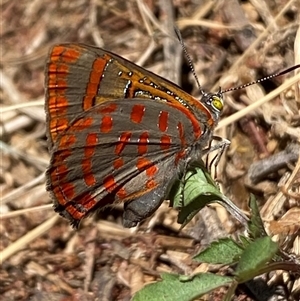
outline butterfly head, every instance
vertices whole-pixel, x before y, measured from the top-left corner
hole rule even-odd
[[[204,93],[202,97],[201,101],[206,107],[210,112],[215,123],[217,123],[221,114],[223,110],[224,105],[223,96],[223,95],[220,90],[219,92],[215,93]]]

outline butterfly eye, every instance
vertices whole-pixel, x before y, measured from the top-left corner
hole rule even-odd
[[[213,96],[212,98],[212,102],[211,103],[214,108],[219,111],[222,111],[223,107],[223,102],[222,98],[217,96]]]

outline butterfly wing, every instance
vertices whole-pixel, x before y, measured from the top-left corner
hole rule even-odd
[[[208,125],[213,124],[212,116],[206,106],[174,84],[146,70],[123,58],[102,49],[81,44],[62,44],[53,46],[50,52],[46,68],[46,77],[45,81],[46,97],[46,101],[45,105],[47,121],[47,132],[49,151],[54,145],[59,135],[66,131],[74,117],[88,110],[96,105],[111,99],[127,99],[144,98],[154,101],[160,100],[171,103],[183,105],[187,108],[196,109],[201,120],[205,121]]]
[[[138,221],[149,215],[160,205],[177,174],[183,167],[183,163],[191,154],[203,133],[208,130],[197,120],[191,111],[183,107],[161,101],[152,102],[149,106],[149,100],[143,99],[118,99],[104,102],[94,106],[70,122],[56,138],[54,145],[52,149],[50,166],[47,172],[47,188],[53,197],[56,210],[69,219],[76,226],[80,220],[92,211],[120,201],[127,202],[134,200],[135,204],[149,201],[149,209],[142,211],[145,213],[136,212],[133,205],[127,209],[134,215],[139,215],[136,220]],[[132,217],[127,217],[128,225],[132,225]]]

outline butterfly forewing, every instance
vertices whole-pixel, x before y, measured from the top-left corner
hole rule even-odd
[[[187,107],[195,108],[210,125],[212,122],[211,115],[208,109],[200,102],[174,84],[138,66],[123,58],[99,48],[78,44],[63,44],[52,47],[47,65],[45,86],[46,84],[46,92],[47,132],[50,150],[56,140],[57,135],[68,127],[69,123],[79,114],[89,109],[97,104],[104,102],[110,99],[129,98],[146,98],[154,101],[158,100],[162,100],[176,104],[182,104]]]

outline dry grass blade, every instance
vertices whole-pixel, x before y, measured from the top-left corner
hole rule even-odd
[[[295,59],[295,64],[300,64],[300,25],[299,25],[296,36],[294,45]],[[296,97],[297,100],[300,107],[300,81],[299,83],[295,85]],[[295,72],[296,74],[300,73],[300,70],[295,70]]]
[[[289,79],[284,83],[276,89],[271,92],[259,100],[236,113],[227,118],[220,121],[217,127],[217,129],[224,127],[230,124],[232,124],[241,118],[252,112],[254,110],[261,106],[265,103],[273,99],[281,93],[296,83],[300,82],[300,74],[296,74],[296,75]]]
[[[11,256],[17,252],[27,247],[28,244],[35,239],[43,235],[52,228],[59,218],[57,215],[55,215],[39,226],[32,230],[10,245],[2,251],[0,253],[0,259],[2,265],[10,256]]]
[[[238,58],[227,72],[229,74],[233,73],[242,63],[259,45],[262,41],[264,39],[272,32],[273,25],[273,21],[272,23],[268,25],[265,29],[257,38],[245,52]],[[293,4],[296,0],[289,0],[289,2],[282,8],[278,14],[274,19],[274,22],[277,22],[283,15]],[[213,87],[212,89],[213,91],[217,91],[220,85],[218,81]]]

